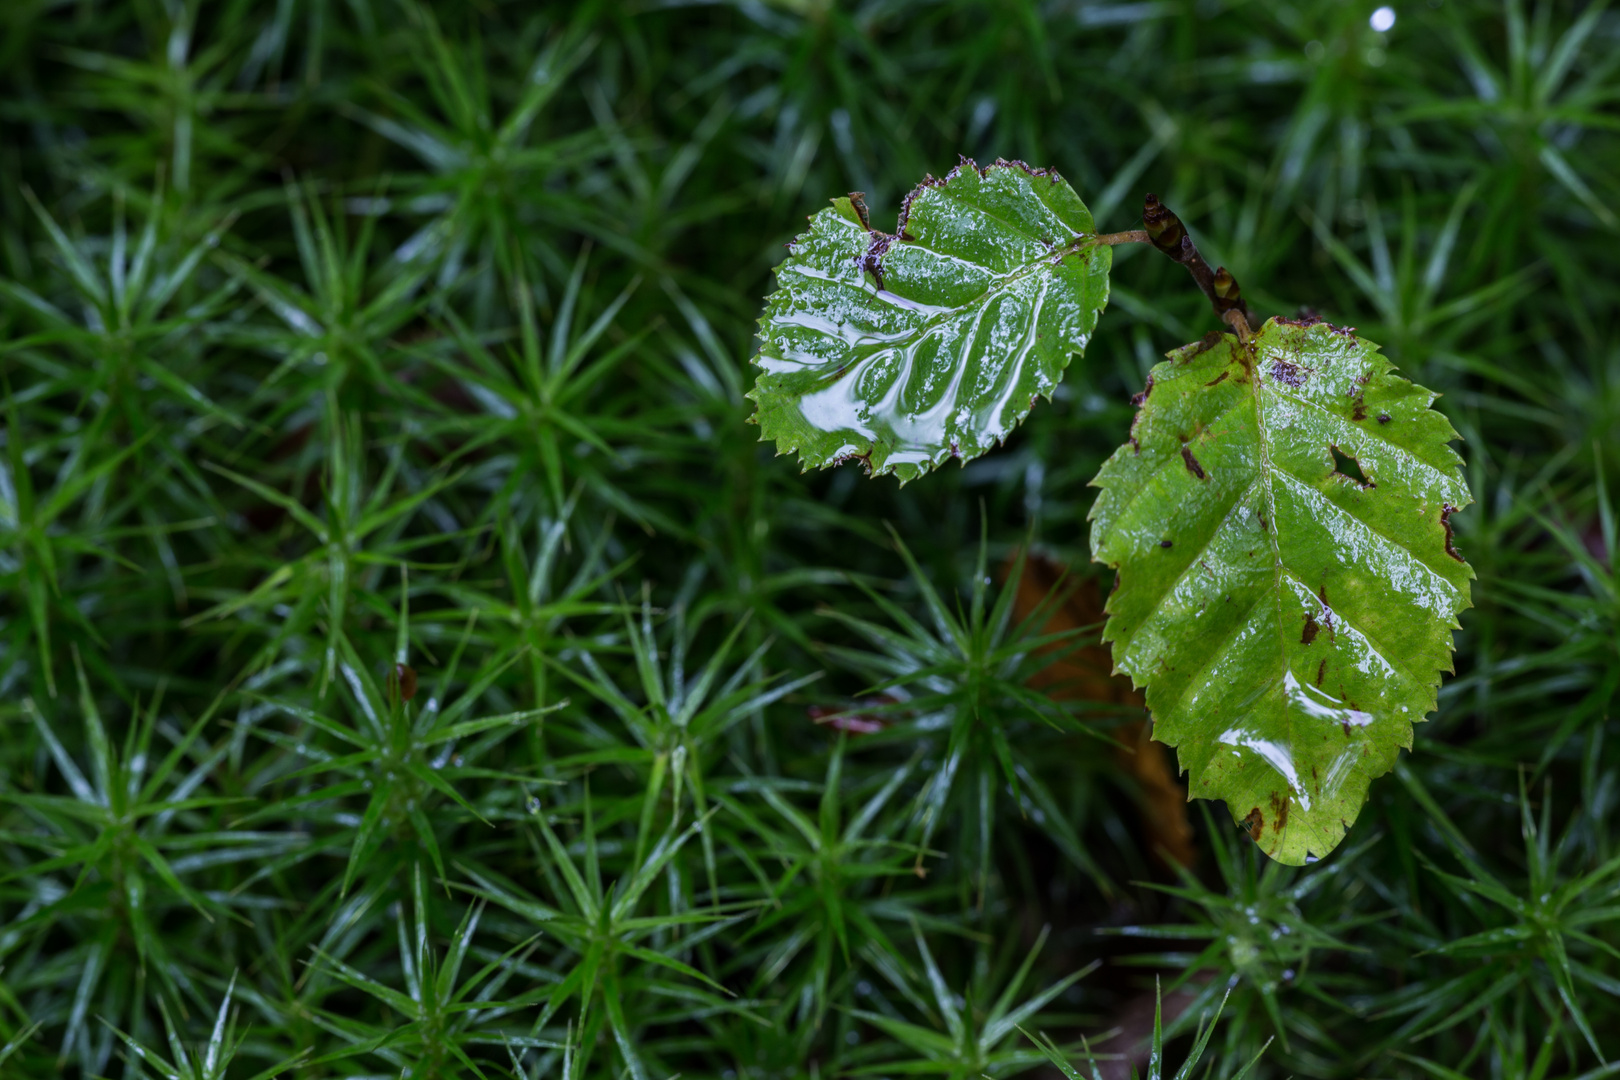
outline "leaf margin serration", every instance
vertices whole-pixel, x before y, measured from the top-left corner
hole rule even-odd
[[[864,462],[869,475],[895,474],[903,485],[954,458],[965,464],[1002,442],[1044,396],[1049,399],[1074,356],[1081,355],[1107,302],[1112,249],[1095,243],[1095,223],[1083,202],[1056,170],[1033,168],[1020,161],[997,160],[983,167],[964,157],[944,178],[926,177],[904,198],[894,234],[871,229],[860,193],[831,200],[831,205],[810,217],[810,228],[789,243],[789,258],[775,268],[777,287],[768,295],[756,328],[757,347],[751,359],[761,373],[745,396],[756,403],[749,421],[761,427],[761,440],[775,443],[779,454],[796,454],[802,471],[857,460]],[[920,248],[909,228],[919,208],[929,210],[939,197],[954,197],[962,187],[994,182],[1002,177],[1015,177],[1039,195],[1035,180],[1045,181],[1083,228],[1066,237],[1051,236],[1054,274],[1083,262],[1095,288],[1094,302],[1081,310],[1076,325],[1062,328],[1071,345],[1018,396],[1008,396],[1006,408],[997,416],[999,430],[980,442],[971,438],[936,441],[923,461],[895,460],[895,449],[882,446],[880,437],[835,438],[840,433],[821,431],[790,411],[804,395],[792,396],[777,391],[766,363],[771,357],[773,320],[796,309],[787,277],[803,266],[807,247],[836,235],[846,243],[834,270],[857,270],[845,280],[860,278],[869,288],[883,280],[892,253],[907,257]],[[965,311],[995,291],[988,290],[958,309]],[[1001,279],[1002,284],[1027,275],[1010,272]]]
[[[1413,726],[1434,709],[1440,676],[1453,670],[1452,631],[1458,627],[1457,615],[1471,605],[1469,583],[1475,574],[1452,544],[1450,516],[1470,502],[1460,457],[1449,444],[1459,438],[1454,428],[1432,405],[1436,394],[1393,374],[1393,365],[1373,344],[1323,322],[1272,319],[1243,347],[1232,334],[1214,334],[1172,353],[1150,372],[1146,389],[1134,399],[1139,408],[1130,439],[1109,458],[1091,484],[1101,489],[1089,515],[1093,559],[1114,567],[1119,575],[1108,603],[1104,640],[1113,647],[1117,671],[1130,675],[1134,684],[1145,690],[1157,738],[1176,748],[1182,770],[1189,773],[1190,797],[1224,798],[1238,821],[1245,822],[1267,853],[1280,861],[1297,864],[1326,854],[1337,845],[1364,803],[1372,780],[1392,769],[1399,749],[1412,747]],[[1182,445],[1169,443],[1157,426],[1164,413],[1164,393],[1202,395],[1207,406],[1220,394],[1242,400],[1244,392],[1234,390],[1247,374],[1256,401],[1262,388],[1282,386],[1292,394],[1292,380],[1323,376],[1314,389],[1335,411],[1342,442],[1362,438],[1361,453],[1380,442],[1376,433],[1392,432],[1420,447],[1432,459],[1419,464],[1445,474],[1446,484],[1421,506],[1406,506],[1427,515],[1414,529],[1424,547],[1423,566],[1443,577],[1455,592],[1428,627],[1437,646],[1427,657],[1419,656],[1416,663],[1432,663],[1433,671],[1421,673],[1421,694],[1402,707],[1410,712],[1416,706],[1418,715],[1384,718],[1380,734],[1390,734],[1389,724],[1398,725],[1393,738],[1384,738],[1362,767],[1353,762],[1325,805],[1301,815],[1293,786],[1279,783],[1271,794],[1282,798],[1270,802],[1249,788],[1223,786],[1206,775],[1213,756],[1208,750],[1209,731],[1205,731],[1203,745],[1179,712],[1184,694],[1166,704],[1166,686],[1176,668],[1160,654],[1157,669],[1132,651],[1147,619],[1131,622],[1127,616],[1138,567],[1156,554],[1149,546],[1152,538],[1134,537],[1135,550],[1129,551],[1120,534],[1120,516],[1132,509],[1128,489],[1142,476],[1168,478],[1147,502],[1177,511],[1207,491],[1217,458],[1223,470],[1229,469],[1236,428],[1209,428],[1170,432]],[[1361,634],[1359,627],[1328,603],[1325,580],[1319,608],[1307,613],[1300,636],[1300,646],[1292,648],[1288,634],[1283,632],[1282,573],[1275,572],[1281,667],[1275,678],[1286,694],[1333,714],[1319,698],[1328,660],[1324,655],[1314,688],[1292,672],[1292,658],[1314,646],[1323,627],[1334,627],[1327,654],[1341,647],[1339,635]],[[1329,467],[1320,481],[1335,498],[1364,509],[1375,502],[1395,507],[1406,492],[1394,490],[1407,478],[1391,465],[1383,494],[1377,494],[1379,476],[1369,474],[1367,487],[1337,472],[1332,465],[1337,446],[1322,448]],[[1278,340],[1290,338],[1328,344],[1361,364],[1355,380],[1331,384],[1343,371],[1307,371],[1299,363],[1303,354],[1277,346]],[[1254,743],[1291,768],[1297,764],[1291,750],[1284,756],[1273,741],[1254,738],[1229,718],[1209,725],[1224,730],[1218,738],[1234,737],[1236,757]],[[1218,572],[1205,564],[1210,544],[1228,523],[1224,517],[1187,567],[1198,566],[1214,581]],[[1349,706],[1349,693],[1337,703],[1348,720],[1354,719],[1358,733],[1368,712]],[[1167,534],[1158,553],[1168,556],[1177,541]],[[1227,508],[1230,514],[1242,508],[1247,490]],[[1253,526],[1264,532],[1264,514],[1256,510]],[[1308,441],[1288,446],[1289,453],[1303,453]],[[1207,598],[1193,617],[1202,618],[1211,600]],[[1296,778],[1301,789],[1309,787],[1301,772]],[[1390,452],[1386,464],[1401,460],[1398,453]],[[1347,812],[1325,816],[1329,806]],[[1185,677],[1191,680],[1204,675],[1201,669]],[[1305,435],[1288,434],[1288,440],[1305,440]],[[1281,768],[1273,768],[1274,774],[1287,780]],[[1293,477],[1287,470],[1278,469],[1276,475]],[[1157,604],[1172,597],[1167,590]],[[1341,786],[1347,779],[1356,781],[1348,788]]]

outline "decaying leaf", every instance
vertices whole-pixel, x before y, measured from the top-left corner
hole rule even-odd
[[[1187,794],[1176,779],[1168,748],[1150,739],[1150,724],[1145,717],[1121,725],[1112,732],[1119,745],[1115,752],[1115,764],[1138,784],[1145,845],[1154,858],[1191,866],[1197,857],[1187,813]],[[1105,606],[1094,579],[1072,580],[1061,563],[1027,551],[1022,574],[1016,582],[1015,617],[1022,620],[1038,609],[1056,589],[1069,587],[1062,603],[1054,608],[1039,633],[1055,635],[1102,623]],[[1096,644],[1065,650],[1030,681],[1056,700],[1083,701],[1141,707],[1144,699],[1127,679],[1112,674],[1112,661],[1106,645]],[[1016,561],[1011,558],[1003,569],[1003,578],[1008,577]]]
[[[1396,376],[1375,346],[1331,325],[1271,319],[1248,344],[1222,334],[1179,350],[1151,371],[1129,442],[1109,459],[1094,482],[1102,490],[1091,513],[1093,556],[1120,571],[1106,630],[1117,667],[1144,688],[1158,738],[1177,748],[1194,796],[1224,799],[1263,850],[1284,863],[1298,864],[1331,851],[1354,822],[1373,778],[1387,772],[1435,703],[1440,672],[1451,670],[1451,632],[1468,601],[1470,569],[1453,546],[1450,515],[1470,501],[1449,421],[1429,407],[1435,394]]]

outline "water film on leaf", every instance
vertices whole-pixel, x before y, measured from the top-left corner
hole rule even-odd
[[[952,458],[971,460],[1001,441],[1058,382],[1072,355],[1083,351],[1107,298],[1112,249],[1097,243],[1092,215],[1058,173],[1000,160],[982,168],[965,159],[942,180],[927,178],[906,197],[893,235],[870,228],[865,203],[858,195],[839,199],[812,217],[810,230],[794,240],[759,324],[758,381],[752,392],[763,440],[774,441],[782,453],[796,451],[806,468],[862,460],[874,476],[893,472],[903,483]]]
[[[1413,726],[1435,708],[1440,673],[1451,671],[1451,633],[1468,602],[1472,571],[1452,544],[1450,515],[1471,500],[1452,441],[1458,437],[1446,418],[1429,407],[1435,394],[1396,375],[1374,345],[1327,324],[1270,320],[1246,345],[1228,333],[1182,348],[1151,370],[1129,441],[1107,461],[1093,482],[1101,491],[1091,513],[1093,555],[1119,572],[1105,633],[1118,668],[1144,687],[1157,738],[1176,748],[1195,797],[1221,798],[1267,855],[1296,866],[1332,851],[1355,820],[1373,779],[1393,768],[1399,749],[1412,747]]]

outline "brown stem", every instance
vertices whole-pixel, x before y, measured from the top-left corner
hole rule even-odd
[[[1150,193],[1146,196],[1143,219],[1149,241],[1164,254],[1186,267],[1209,300],[1218,316],[1236,330],[1239,319],[1248,331],[1259,330],[1260,320],[1247,306],[1237,282],[1223,266],[1212,270],[1200,254],[1179,218]],[[1240,337],[1247,336],[1238,330]]]
[[[1094,239],[1096,243],[1108,246],[1130,243],[1151,243],[1151,238],[1145,230],[1130,230],[1116,233],[1095,235]]]
[[[1221,315],[1222,320],[1232,329],[1241,342],[1247,344],[1251,338],[1255,328],[1251,326],[1249,320],[1252,316],[1247,315],[1243,312],[1233,307]]]

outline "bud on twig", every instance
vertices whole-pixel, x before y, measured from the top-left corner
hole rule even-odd
[[[1257,330],[1261,322],[1248,308],[1236,279],[1223,267],[1213,271],[1200,254],[1179,218],[1151,193],[1146,196],[1142,220],[1149,239],[1158,250],[1187,268],[1222,320],[1237,330],[1240,324],[1247,330]]]

